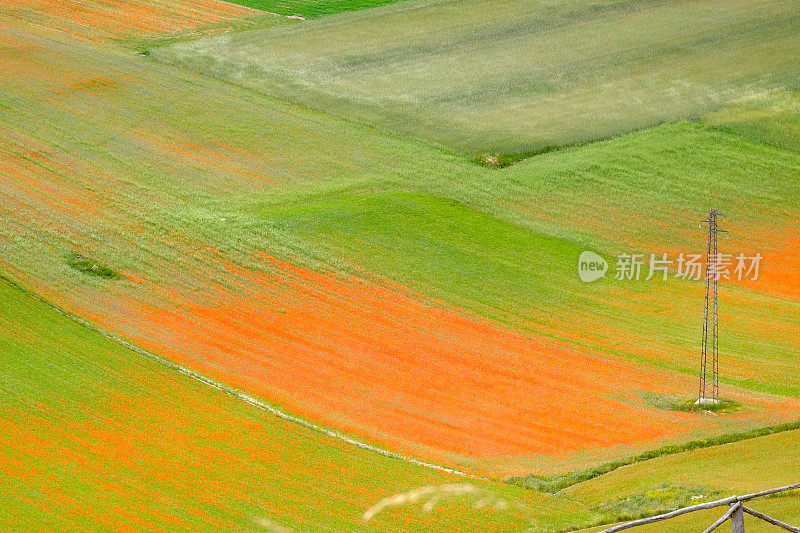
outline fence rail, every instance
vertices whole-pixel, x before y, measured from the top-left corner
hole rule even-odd
[[[614,526],[604,530],[599,533],[613,533],[627,529],[669,519],[692,512],[724,506],[730,507],[725,514],[702,533],[710,533],[728,520],[731,520],[733,533],[744,533],[744,514],[746,513],[774,525],[795,533],[800,533],[800,527],[792,526],[781,521],[744,506],[744,502],[769,495],[796,489],[800,489],[800,483],[767,490],[741,496],[733,496],[719,500],[686,507],[664,514],[632,521]]]

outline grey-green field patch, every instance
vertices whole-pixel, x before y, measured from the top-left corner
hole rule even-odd
[[[794,3],[776,0],[756,4],[741,0],[643,3],[626,0],[583,0],[579,3],[495,0],[421,0],[291,26],[239,34],[158,50],[158,57],[222,77],[284,98],[431,142],[468,154],[518,154],[585,142],[720,108],[726,102],[769,89],[795,86],[800,79],[793,61],[800,51],[800,17]]]
[[[800,150],[800,90],[775,90],[762,93],[736,102],[704,117],[704,122],[727,131],[731,131],[748,138],[793,150]]]
[[[132,49],[143,55],[149,55],[154,48],[169,46],[177,43],[194,41],[207,37],[268,28],[285,24],[297,23],[293,19],[273,13],[259,14],[246,17],[206,24],[196,27],[145,35],[124,38],[114,40],[126,48]]]

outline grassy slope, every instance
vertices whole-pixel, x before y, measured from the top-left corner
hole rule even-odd
[[[60,314],[5,283],[0,283],[0,396],[5,407],[0,415],[0,466],[6,481],[0,484],[0,494],[9,504],[0,509],[0,525],[16,529],[89,529],[119,525],[193,530],[252,529],[264,517],[272,524],[311,530],[398,530],[448,531],[523,530],[532,520],[538,532],[610,519],[596,508],[669,483],[713,488],[739,493],[761,488],[743,473],[764,472],[773,484],[791,482],[798,431],[662,458],[623,469],[566,490],[565,499],[492,483],[472,482],[509,501],[525,504],[527,511],[474,510],[470,498],[455,499],[426,514],[413,505],[387,511],[365,526],[358,518],[365,509],[383,497],[425,485],[464,482],[460,478],[375,455],[270,416],[131,351]],[[790,521],[798,519],[796,503],[789,499],[768,501],[755,506]]]
[[[466,186],[454,182],[419,184],[430,191],[459,200],[459,204],[430,194],[399,192],[358,192],[302,200],[297,207],[255,207],[255,212],[283,231],[304,236],[318,249],[438,298],[533,331],[687,372],[694,372],[701,283],[676,280],[626,283],[604,280],[587,286],[574,275],[579,253],[585,248],[596,249],[611,259],[619,252],[702,252],[703,235],[690,220],[701,216],[708,201],[705,190],[714,189],[714,204],[729,214],[732,238],[721,245],[726,252],[766,253],[761,282],[748,287],[725,283],[722,302],[726,382],[793,395],[800,393],[800,383],[788,369],[797,365],[797,334],[791,325],[799,309],[791,296],[798,273],[796,249],[774,242],[773,232],[797,235],[796,219],[776,213],[798,213],[800,202],[794,182],[800,163],[798,155],[752,143],[690,123],[671,125],[576,150],[540,157],[533,161],[477,179]],[[789,271],[777,262],[780,251],[788,254]],[[681,156],[668,166],[662,165],[673,153]],[[681,221],[666,224],[678,209]],[[771,321],[775,328],[763,329],[763,321]]]
[[[420,486],[465,482],[461,478],[376,455],[279,419],[131,351],[73,321],[3,282],[0,286],[0,444],[0,497],[5,503],[0,511],[0,528],[11,530],[85,530],[120,527],[207,530],[253,530],[259,519],[304,530],[453,530],[522,529],[529,517],[512,511],[472,510],[470,498],[457,500],[427,515],[412,506],[386,512],[365,526],[359,519],[364,510],[382,498]],[[548,522],[592,516],[567,501],[491,483],[476,482],[499,496],[549,512],[537,511],[537,518]]]
[[[465,153],[488,152],[520,152],[593,140],[718,108],[722,102],[765,89],[795,84],[798,78],[791,61],[800,49],[797,12],[792,2],[777,0],[758,4],[737,0],[722,2],[695,0],[688,3],[605,0],[555,3],[463,0],[452,2],[427,0],[270,30],[159,50],[160,57],[191,66],[282,97],[443,145]]]
[[[460,355],[473,338],[460,332],[441,353],[431,349],[446,336],[387,310],[376,318],[372,304],[358,302],[353,313],[332,305],[328,331],[303,321],[292,322],[316,360],[299,355],[267,373],[274,358],[298,346],[284,325],[301,310],[299,289],[284,295],[285,278],[273,277],[274,267],[252,259],[256,249],[318,266],[323,263],[365,276],[394,278],[426,294],[527,329],[533,337],[554,336],[605,357],[612,352],[679,370],[694,371],[696,285],[581,286],[570,274],[580,245],[603,251],[696,243],[692,225],[653,233],[651,224],[674,218],[677,204],[688,221],[707,208],[702,194],[709,173],[720,186],[719,207],[762,206],[758,211],[733,210],[729,215],[747,228],[767,219],[780,232],[796,218],[797,198],[778,194],[797,172],[797,157],[689,124],[678,124],[547,157],[498,173],[434,149],[272,100],[262,95],[102,46],[86,46],[41,30],[14,25],[6,29],[4,55],[15,75],[2,80],[0,102],[10,110],[2,116],[3,227],[4,260],[18,278],[56,300],[205,371],[220,373],[220,362],[236,366],[229,379],[249,379],[249,385],[315,419],[373,436],[377,428],[363,422],[379,398],[390,398],[379,407],[398,410],[404,423],[418,420],[422,395],[403,396],[403,379],[365,379],[351,392],[357,401],[312,397],[309,393],[353,374],[338,367],[382,368],[380,356],[408,345],[406,333],[420,339],[418,356],[435,363]],[[738,289],[741,333],[751,326],[762,335],[754,341],[742,335],[728,379],[751,387],[796,395],[796,382],[786,382],[785,369],[795,364],[794,303],[758,287]],[[793,414],[785,408],[769,415],[757,408],[742,419],[686,420],[679,431],[720,431],[783,419]],[[440,432],[485,429],[484,405],[468,402],[470,426],[426,404],[426,422]],[[130,276],[112,284],[78,273],[67,264],[72,249]],[[521,421],[532,412],[507,399],[530,394],[505,376],[492,393],[505,398],[502,408]],[[475,363],[476,379],[467,386],[451,380],[460,394],[474,394],[494,371]],[[364,338],[359,320],[388,321],[379,334]],[[377,258],[348,246],[347,232],[360,236],[364,249],[380,252]],[[387,244],[414,260],[399,264],[383,251]],[[502,370],[517,359],[516,349],[500,351]],[[517,444],[524,427],[494,433]],[[693,378],[674,386],[674,394],[691,394]],[[290,378],[319,377],[306,391]],[[759,246],[776,249],[771,235],[757,235]],[[322,357],[331,346],[344,353],[342,361]],[[578,197],[581,216],[562,216]],[[584,222],[619,217],[614,227]],[[648,417],[662,420],[674,415],[647,410]],[[664,166],[677,153],[684,155],[676,168]],[[243,315],[232,324],[223,320],[236,309]],[[582,315],[569,310],[572,300],[581,303]],[[240,341],[245,333],[258,340],[246,346]],[[766,339],[765,321],[777,325]],[[335,224],[320,224],[316,216],[329,217]],[[627,455],[629,450],[613,449],[611,456]],[[353,195],[375,196],[351,203]],[[314,374],[328,364],[331,374]],[[734,165],[737,179],[727,185]],[[444,386],[428,373],[431,385]],[[750,301],[771,303],[751,308]],[[393,229],[402,221],[405,234]],[[480,291],[463,290],[474,283]]]
[[[566,489],[561,494],[571,499],[593,506],[607,502],[619,501],[634,495],[645,493],[666,484],[722,489],[722,497],[735,494],[744,494],[798,482],[796,450],[800,440],[800,431],[792,431],[741,442],[664,457],[627,467]],[[749,506],[792,524],[800,523],[800,495],[796,493],[779,498],[756,500]],[[642,528],[642,531],[664,531],[669,523],[670,531],[688,531],[701,530],[723,514],[725,509],[694,514],[658,525]],[[773,531],[774,527],[754,521],[747,522],[747,531]]]

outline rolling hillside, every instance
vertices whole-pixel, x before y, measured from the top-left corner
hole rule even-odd
[[[745,474],[761,472],[773,483],[791,482],[798,430],[656,459],[621,469],[564,490],[562,496],[551,496],[512,486],[466,479],[365,451],[313,430],[277,418],[126,347],[2,281],[0,285],[0,366],[4,375],[0,390],[4,408],[0,416],[0,471],[4,476],[0,495],[7,503],[0,512],[0,528],[35,530],[53,529],[68,530],[120,527],[210,530],[253,529],[271,531],[348,529],[360,531],[403,530],[438,531],[500,529],[546,531],[610,521],[632,495],[647,494],[645,505],[664,505],[658,496],[665,486],[702,488],[698,494],[715,495],[756,491],[762,481]],[[454,498],[425,514],[418,504],[391,507],[364,524],[362,512],[383,498],[415,489],[444,485],[475,486],[483,495]],[[795,496],[762,501],[757,507],[789,521],[800,519]],[[507,509],[473,508],[476,500],[488,496],[508,503]],[[697,526],[708,517],[698,515],[678,523]]]
[[[323,17],[333,12],[371,7],[369,2],[294,2],[280,5],[321,19],[301,22],[227,3],[170,1],[0,3],[0,275],[24,290],[0,282],[0,475],[1,529],[96,529],[101,524],[139,529],[396,530],[573,530],[699,500],[795,481],[797,430],[663,457],[619,468],[551,495],[500,482],[508,475],[559,476],[669,445],[797,421],[800,410],[800,187],[800,119],[794,62],[800,41],[796,5],[784,2],[531,2],[418,0]],[[729,413],[687,411],[685,401],[696,394],[703,286],[699,280],[667,279],[615,280],[618,254],[699,254],[705,250],[705,233],[696,226],[712,206],[727,214],[722,252],[763,256],[759,279],[722,281],[720,306],[722,394],[738,406]],[[423,501],[386,510],[365,524],[361,513],[384,498],[423,487],[466,485],[478,496],[443,501],[426,514]],[[586,284],[577,277],[578,258],[585,249],[597,252],[611,265],[605,278]],[[795,494],[760,503],[788,521],[799,519]],[[475,162],[478,153],[529,155],[506,169]],[[240,401],[246,396],[278,409],[298,425]],[[394,457],[359,448],[332,434],[376,445]],[[422,466],[419,460],[483,477],[466,477]],[[706,526],[713,518],[686,518],[675,527]]]
[[[648,244],[656,251],[701,240],[686,225],[654,232],[636,213],[665,221],[680,201],[686,218],[701,216],[705,199],[690,196],[691,168],[718,176],[720,207],[764,204],[764,210],[728,212],[743,229],[769,218],[780,228],[793,228],[797,197],[789,195],[770,203],[769,190],[786,190],[800,164],[796,156],[693,125],[675,125],[547,157],[497,173],[425,146],[285,104],[121,50],[79,44],[59,35],[22,25],[5,31],[13,66],[22,74],[4,82],[4,146],[6,263],[18,279],[56,301],[157,352],[318,421],[351,431],[401,450],[465,468],[506,473],[553,467],[553,459],[586,464],[585,451],[601,460],[629,452],[609,445],[648,446],[693,435],[791,420],[795,401],[729,388],[728,392],[752,409],[720,420],[660,410],[644,401],[646,394],[682,396],[693,392],[699,283],[581,284],[573,274],[579,251],[586,245],[608,254]],[[795,301],[781,297],[781,281],[768,286],[732,287],[731,312],[741,315],[731,326],[726,383],[796,397],[797,383],[786,379],[785,366],[796,364]],[[95,279],[68,267],[70,253],[79,253],[123,272],[122,280]],[[579,199],[589,221],[620,217],[613,231],[555,214]],[[748,245],[776,255],[782,244],[750,232]],[[683,152],[684,165],[670,170],[660,165],[665,153]],[[566,361],[564,371],[542,373],[554,359]],[[729,181],[732,160],[756,164],[740,164],[738,181]],[[547,429],[529,426],[531,418],[553,421]],[[766,319],[779,326],[768,332],[759,326]],[[609,409],[584,411],[584,405],[609,405]],[[752,338],[760,330],[770,341]],[[759,179],[763,192],[750,186]]]

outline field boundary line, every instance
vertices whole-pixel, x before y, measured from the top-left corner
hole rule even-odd
[[[609,474],[613,471],[660,458],[711,448],[724,446],[779,434],[786,432],[800,430],[800,419],[775,425],[765,426],[742,432],[728,433],[690,441],[680,444],[667,445],[618,460],[602,464],[595,467],[549,476],[538,476],[531,474],[520,476],[511,476],[504,479],[505,483],[548,494],[559,495],[565,490],[569,488]],[[532,483],[526,483],[526,479],[533,479]]]
[[[283,410],[236,388],[186,367],[167,358],[145,349],[119,335],[106,330],[89,320],[79,316],[63,308],[21,285],[4,274],[0,274],[0,281],[44,304],[69,319],[138,354],[235,398],[254,407],[287,421],[344,442],[350,445],[379,455],[466,478],[489,481],[488,478],[428,462],[382,448],[359,440],[332,429],[324,427]]]

